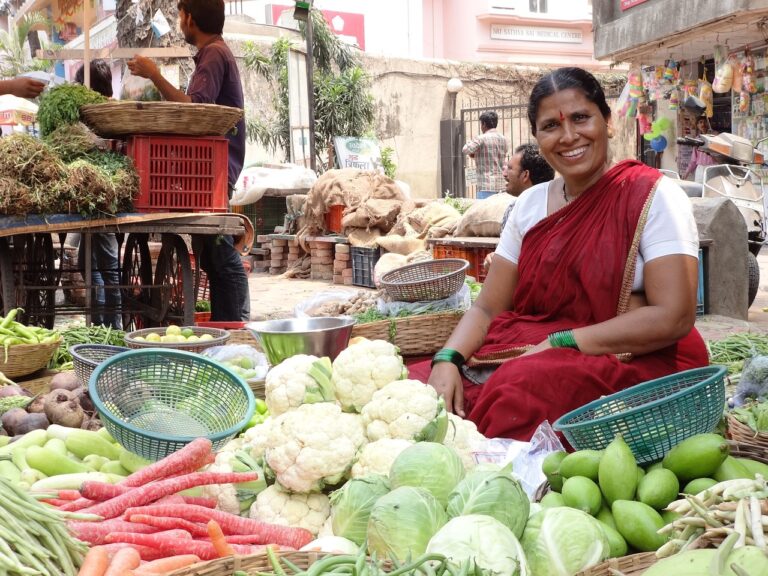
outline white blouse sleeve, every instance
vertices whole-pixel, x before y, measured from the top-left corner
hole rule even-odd
[[[502,231],[495,253],[513,263],[518,264],[521,246],[524,235],[542,219],[546,216],[547,193],[549,182],[545,182],[534,186],[524,191],[515,203],[505,227]]]
[[[646,225],[642,234],[639,250],[642,259],[646,262],[667,255],[679,254],[697,257],[699,246],[698,232],[690,200],[683,190],[671,179],[665,176],[659,184],[650,208]]]

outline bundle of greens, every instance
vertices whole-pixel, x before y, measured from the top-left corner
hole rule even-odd
[[[41,135],[46,136],[62,125],[77,123],[80,119],[80,107],[84,105],[102,103],[107,102],[107,98],[100,94],[80,84],[63,84],[46,91],[40,98],[37,117],[40,128]]]
[[[93,153],[97,151],[98,137],[86,126],[80,122],[70,124],[62,124],[56,128],[44,138],[45,143],[65,162],[70,162]]]
[[[59,157],[42,141],[30,135],[17,133],[0,139],[0,176],[18,181],[31,188],[48,186],[52,182],[63,179],[65,172],[65,166]]]

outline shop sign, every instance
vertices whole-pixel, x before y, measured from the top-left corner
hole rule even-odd
[[[337,159],[337,164],[342,168],[355,168],[363,170],[376,170],[382,167],[381,154],[377,140],[366,138],[344,137],[334,137],[334,143]]]
[[[337,11],[322,9],[321,12],[332,31],[343,41],[349,44],[357,46],[361,50],[365,51],[365,26],[364,15],[355,13]],[[281,25],[286,25],[293,20],[294,5],[273,4],[268,6],[271,10],[272,24]]]
[[[648,0],[620,0],[620,3],[622,11],[624,11],[642,3],[646,2]]]
[[[491,39],[522,41],[566,43],[583,43],[583,33],[579,30],[562,28],[546,27],[538,27],[497,24],[491,24]]]

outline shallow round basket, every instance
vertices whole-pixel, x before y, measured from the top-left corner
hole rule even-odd
[[[574,576],[613,576],[619,573],[625,576],[639,576],[649,568],[657,561],[656,554],[652,552],[639,553],[617,558],[612,558],[602,563],[579,572]]]
[[[91,375],[94,369],[102,362],[115,355],[129,350],[129,348],[117,346],[87,343],[74,345],[69,348],[70,355],[72,356],[74,369],[78,378],[83,385],[87,386]]]
[[[214,560],[202,562],[166,573],[165,576],[230,576],[237,571],[242,571],[249,574],[262,573],[272,573],[274,569],[267,554],[261,554],[228,556]],[[302,570],[306,570],[316,562],[330,555],[329,553],[303,551],[283,552],[277,551],[274,555],[281,560],[287,560]],[[294,572],[281,562],[283,568],[289,575]]]
[[[294,318],[249,323],[245,326],[257,339],[270,364],[274,366],[293,355],[306,354],[321,357],[327,356],[332,360],[347,347],[356,319],[348,316],[336,317]]]
[[[715,429],[722,416],[725,405],[725,384],[726,368],[721,366],[707,366],[678,373],[636,385],[614,394],[599,399],[566,414],[557,420],[553,426],[555,430],[561,431],[575,450],[590,449],[601,450],[609,444],[617,434],[621,434],[633,452],[639,465],[660,460],[676,445],[685,439],[696,434],[710,432]]]
[[[236,125],[243,116],[243,110],[231,107],[212,104],[177,103],[169,102],[112,101],[107,103],[85,105],[80,108],[81,118],[96,134],[107,137],[137,134],[168,134],[198,136],[224,136]]]
[[[440,300],[447,298],[459,291],[464,283],[469,262],[463,259],[452,259],[437,259],[418,262],[394,269],[383,275],[381,279],[381,285],[396,301],[411,302]]]
[[[0,348],[0,371],[7,377],[11,379],[17,378],[31,374],[47,366],[51,358],[60,345],[61,340],[60,338],[55,341],[44,344],[20,344],[9,346],[7,350],[7,357],[4,349]]]
[[[731,413],[727,417],[727,425],[728,435],[734,440],[738,442],[758,447],[768,453],[768,433],[754,431],[752,428],[736,419]]]
[[[105,428],[126,449],[150,460],[158,460],[179,449],[198,437],[206,437],[212,441],[215,451],[242,430],[255,412],[254,394],[244,380],[219,363],[196,354],[177,350],[145,349],[130,351],[115,355],[98,365],[89,379],[89,392]]]
[[[208,328],[193,326],[189,327],[180,327],[182,330],[191,329],[196,336],[202,336],[204,334],[210,334],[212,339],[203,341],[181,342],[167,343],[169,342],[154,342],[143,340],[136,341],[137,337],[147,338],[145,337],[152,333],[164,334],[164,328],[148,328],[134,331],[126,334],[124,340],[127,347],[131,349],[153,348],[172,349],[181,350],[191,352],[200,352],[210,347],[222,345],[226,343],[230,337],[230,333],[226,330],[215,328]]]

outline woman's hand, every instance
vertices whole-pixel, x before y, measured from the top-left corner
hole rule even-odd
[[[553,348],[550,344],[548,339],[545,340],[534,346],[530,349],[523,353],[521,356],[526,356],[530,355],[546,350]]]
[[[450,362],[438,362],[433,367],[429,377],[428,384],[434,388],[439,396],[443,396],[447,411],[452,412],[463,418],[465,417],[463,401],[463,386],[458,367]]]

